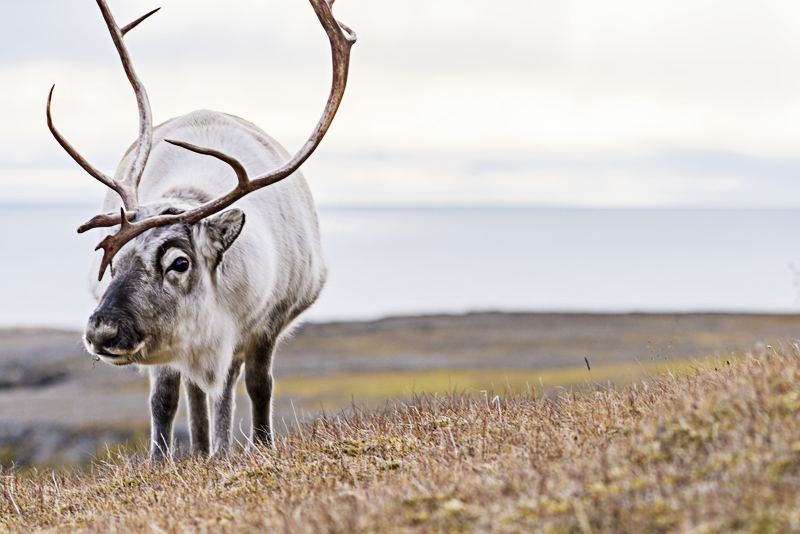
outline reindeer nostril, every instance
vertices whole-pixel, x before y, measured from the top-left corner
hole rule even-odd
[[[119,329],[116,324],[111,324],[100,319],[99,321],[92,321],[86,331],[86,338],[92,345],[98,349],[102,349],[107,344],[117,338]]]

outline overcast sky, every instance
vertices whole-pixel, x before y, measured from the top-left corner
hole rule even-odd
[[[334,13],[358,33],[347,94],[332,128],[305,171],[319,204],[515,204],[614,207],[708,206],[719,207],[800,207],[800,2],[788,1],[495,0],[338,0]],[[164,9],[126,37],[137,69],[148,88],[156,123],[201,108],[230,112],[257,123],[292,152],[300,146],[317,121],[329,91],[330,53],[325,35],[306,0],[108,0],[121,25],[158,6]],[[99,201],[104,189],[75,165],[47,132],[44,113],[47,90],[56,82],[53,112],[60,130],[95,164],[109,174],[136,134],[136,104],[94,0],[0,0],[0,201]]]

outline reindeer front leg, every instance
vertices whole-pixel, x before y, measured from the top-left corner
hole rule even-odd
[[[231,445],[235,405],[235,387],[241,371],[242,361],[235,358],[229,369],[222,394],[215,404],[214,427],[215,425],[214,454],[226,454],[230,449]]]
[[[204,457],[209,455],[211,445],[209,427],[209,416],[208,395],[198,386],[193,382],[187,379],[183,379],[184,388],[187,393],[189,413],[189,419],[191,443],[193,454]]]
[[[152,460],[161,461],[171,457],[172,451],[173,425],[178,406],[180,393],[180,373],[163,366],[157,366],[150,369],[150,380],[151,390],[150,397],[151,419],[151,440],[150,455]]]

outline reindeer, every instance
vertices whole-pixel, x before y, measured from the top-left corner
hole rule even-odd
[[[96,0],[136,96],[139,113],[138,141],[127,151],[112,179],[87,162],[54,127],[51,112],[54,85],[47,101],[47,125],[58,142],[83,169],[110,189],[103,204],[103,212],[78,228],[79,234],[99,227],[105,236],[95,250],[104,250],[93,291],[99,303],[86,325],[84,340],[87,350],[109,364],[147,366],[150,379],[151,457],[159,461],[171,454],[173,426],[182,382],[188,399],[192,451],[197,455],[223,454],[231,448],[235,385],[244,366],[246,388],[252,403],[252,444],[269,446],[273,443],[272,414],[272,361],[276,347],[295,319],[315,301],[325,283],[327,268],[320,240],[317,214],[310,190],[298,168],[311,156],[330,126],[345,91],[351,47],[356,39],[355,33],[332,16],[332,0],[309,0],[331,43],[333,67],[332,88],[324,112],[311,136],[294,157],[258,127],[237,117],[213,111],[198,111],[168,121],[154,128],[147,93],[135,71],[123,37],[159,9],[152,11],[124,27],[118,27],[105,0]],[[214,441],[210,435],[209,397],[214,405]],[[104,273],[110,268],[111,278],[103,283]]]

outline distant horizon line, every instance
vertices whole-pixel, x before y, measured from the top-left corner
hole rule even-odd
[[[364,324],[419,319],[442,318],[454,318],[472,316],[592,316],[600,317],[621,316],[741,316],[782,317],[800,316],[800,311],[790,311],[731,309],[725,311],[708,308],[696,310],[648,310],[641,309],[598,311],[600,310],[522,310],[478,309],[470,311],[428,311],[417,313],[398,313],[380,314],[376,316],[308,319],[303,321],[302,316],[298,319],[298,326],[310,325]],[[17,330],[56,330],[64,332],[81,332],[81,327],[64,323],[0,323],[0,331]]]

